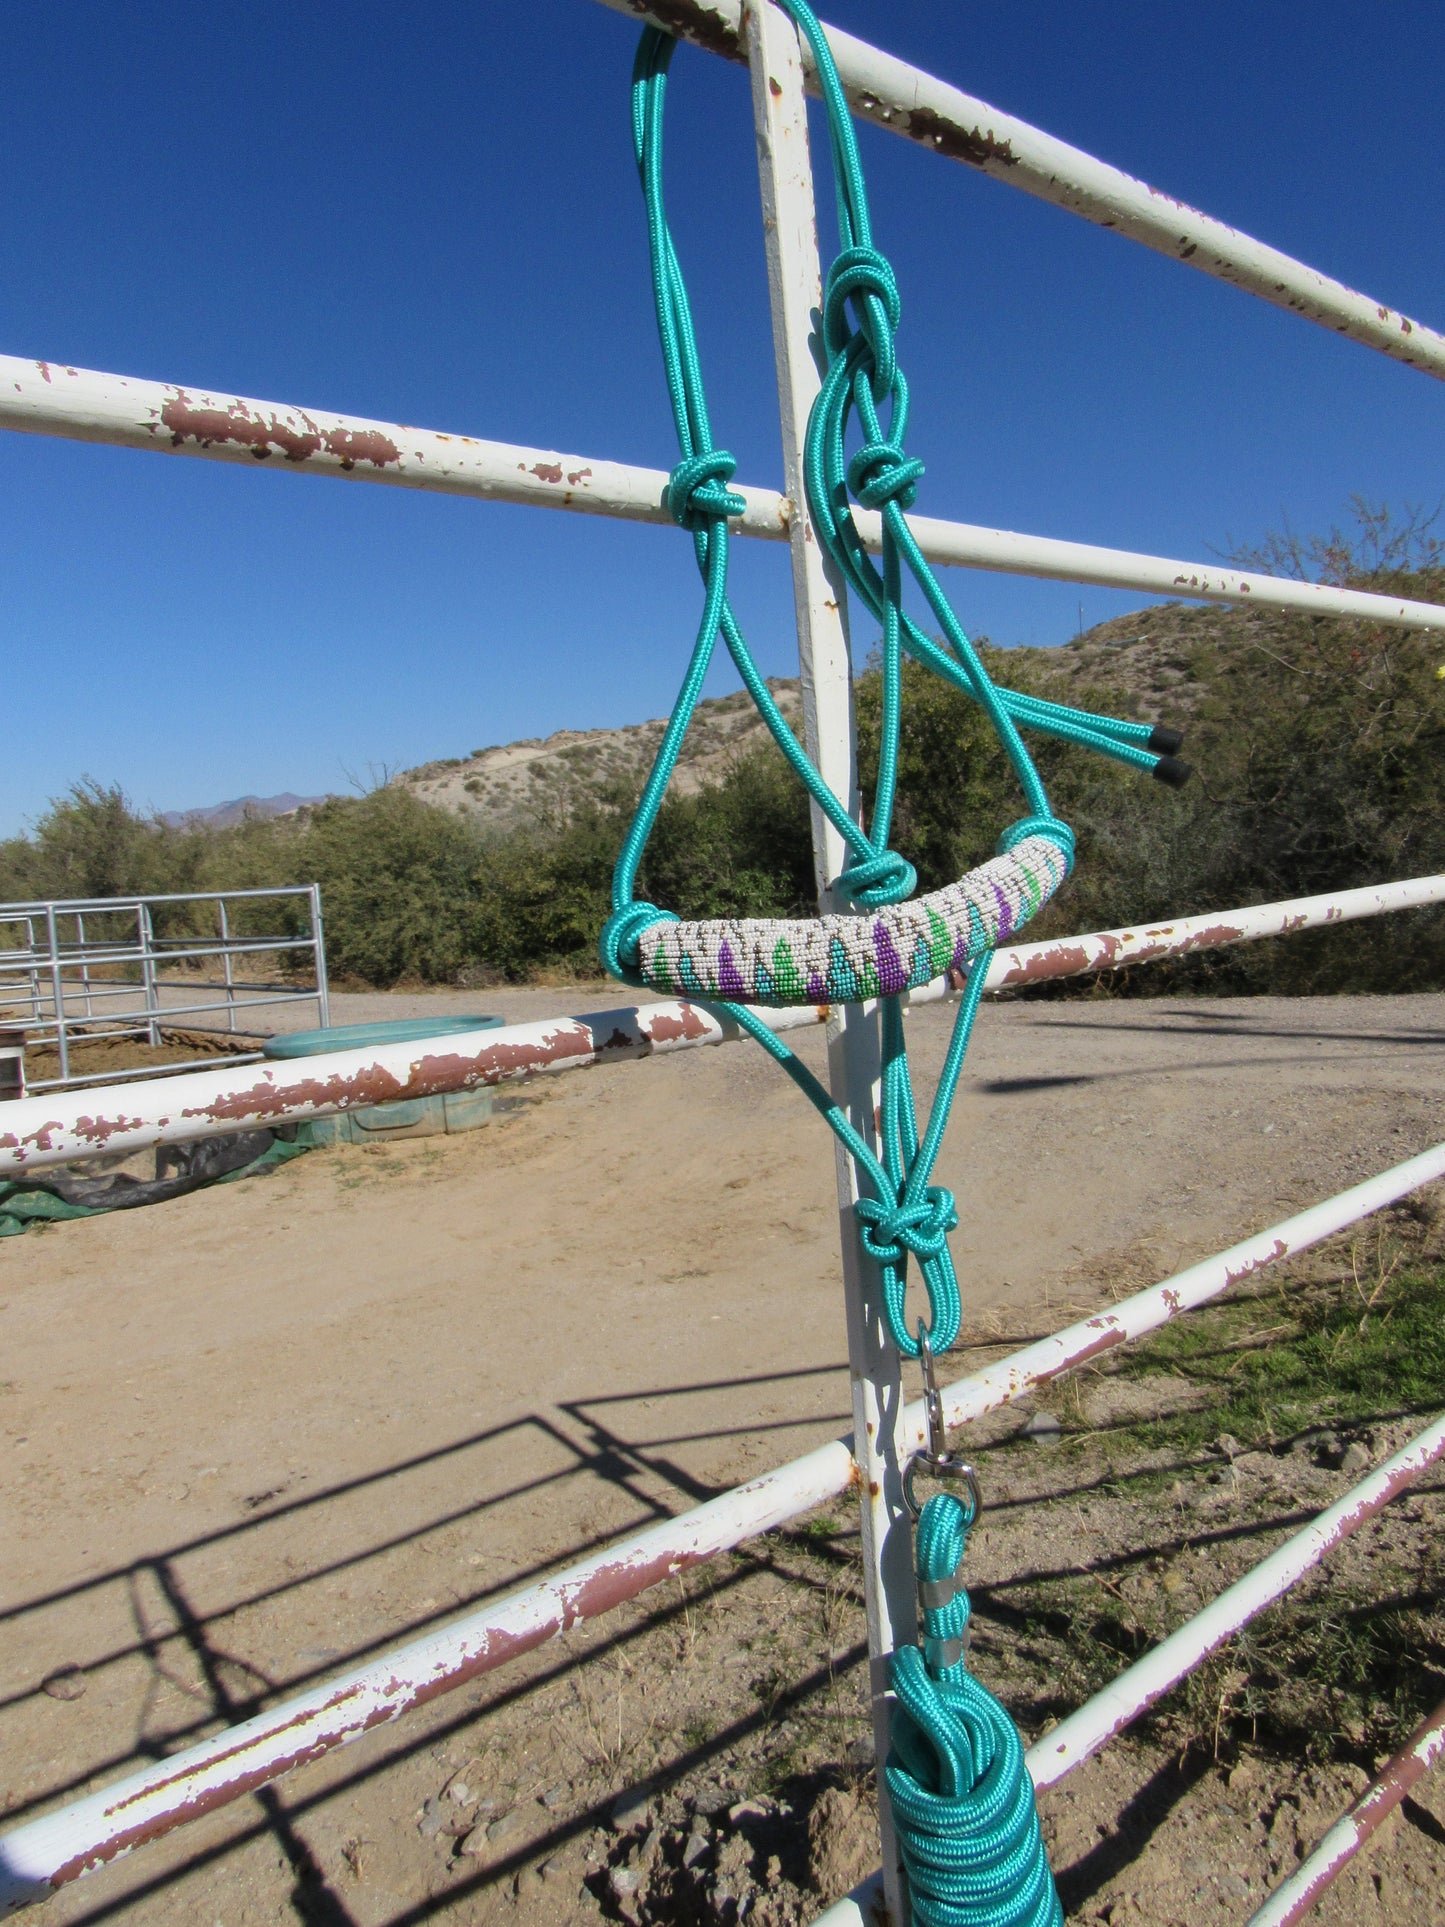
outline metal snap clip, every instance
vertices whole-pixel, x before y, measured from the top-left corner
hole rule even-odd
[[[927,1448],[912,1455],[905,1466],[902,1483],[904,1500],[912,1519],[916,1522],[922,1510],[915,1493],[915,1479],[920,1469],[940,1483],[961,1482],[967,1489],[970,1504],[964,1529],[973,1526],[982,1509],[980,1485],[974,1466],[949,1451],[941,1393],[937,1384],[934,1359],[927,1333],[920,1320],[919,1340],[928,1441]]]

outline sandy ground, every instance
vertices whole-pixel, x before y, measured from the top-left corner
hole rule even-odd
[[[272,1176],[116,1216],[49,1227],[0,1244],[0,1545],[0,1811],[26,1816],[430,1626],[552,1564],[839,1433],[848,1420],[831,1149],[823,1127],[761,1054],[742,1045],[584,1072],[534,1086],[469,1136],[314,1153]],[[1411,998],[1010,1004],[986,1009],[939,1172],[961,1204],[955,1249],[970,1315],[1021,1337],[1192,1260],[1445,1136],[1445,996]],[[293,1778],[266,1806],[250,1801],[69,1890],[46,1909],[56,1921],[490,1921],[486,1892],[456,1899],[433,1867],[355,1843],[415,1836],[412,1814],[485,1741],[475,1693]],[[333,1021],[468,1008],[527,1018],[606,1004],[606,993],[548,990],[337,1000]],[[947,1014],[934,1007],[910,1019],[918,1070],[927,1086],[946,1043]],[[40,1683],[64,1666],[83,1669],[83,1694],[54,1698]],[[517,1918],[558,1916],[506,1889]],[[820,1064],[821,1035],[800,1047]]]

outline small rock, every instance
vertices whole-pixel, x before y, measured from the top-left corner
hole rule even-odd
[[[736,1803],[728,1809],[727,1817],[730,1825],[736,1827],[748,1818],[765,1819],[769,1817],[773,1809],[773,1803],[764,1798],[749,1798]]]
[[[1063,1429],[1060,1420],[1053,1414],[1046,1411],[1038,1411],[1032,1415],[1021,1429],[1021,1436],[1029,1438],[1036,1444],[1047,1445],[1057,1443],[1061,1437]]]
[[[647,1825],[651,1817],[651,1802],[649,1792],[643,1788],[634,1788],[626,1791],[618,1797],[613,1806],[610,1817],[613,1830],[622,1833],[638,1830]]]
[[[568,1871],[567,1862],[563,1856],[554,1856],[543,1862],[540,1871],[543,1881],[552,1882],[566,1878]]]
[[[663,1838],[662,1830],[658,1827],[654,1826],[647,1835],[638,1854],[637,1865],[645,1871],[650,1871],[660,1856]]]
[[[1258,1782],[1260,1775],[1260,1767],[1252,1758],[1246,1757],[1238,1762],[1229,1773],[1227,1783],[1229,1790],[1233,1792],[1245,1791]]]
[[[477,1825],[460,1842],[457,1851],[461,1856],[483,1859],[487,1858],[491,1851],[491,1844],[488,1838],[488,1828],[484,1825]]]
[[[418,1831],[425,1838],[435,1837],[440,1831],[445,1817],[440,1800],[433,1797],[425,1802],[418,1825]]]
[[[1369,1468],[1371,1461],[1370,1454],[1364,1445],[1358,1440],[1351,1443],[1345,1451],[1340,1461],[1339,1470],[1347,1476],[1358,1477]]]
[[[554,1811],[564,1805],[568,1797],[569,1789],[566,1785],[560,1785],[545,1790],[541,1797],[543,1805],[548,1809]]]
[[[1224,1872],[1217,1876],[1216,1884],[1219,1892],[1227,1898],[1242,1900],[1249,1896],[1250,1890],[1249,1882],[1235,1872]]]
[[[1220,1435],[1216,1442],[1216,1450],[1226,1459],[1231,1462],[1241,1456],[1244,1449],[1238,1439],[1230,1433],[1226,1432]]]
[[[514,1891],[518,1898],[527,1898],[541,1891],[543,1883],[541,1874],[535,1869],[529,1867],[519,1870],[514,1882]]]
[[[86,1680],[82,1669],[71,1662],[59,1668],[44,1679],[41,1690],[49,1697],[62,1701],[76,1701],[86,1692]]]
[[[1317,1436],[1313,1444],[1313,1457],[1316,1464],[1332,1469],[1338,1468],[1345,1455],[1345,1445],[1337,1433],[1327,1432]]]
[[[706,1834],[696,1831],[689,1834],[682,1852],[682,1863],[685,1868],[690,1870],[706,1858],[710,1852],[710,1841]]]
[[[475,1795],[465,1782],[458,1780],[453,1780],[446,1790],[448,1797],[456,1804],[460,1806],[470,1806],[475,1804]]]
[[[494,1844],[511,1834],[517,1827],[519,1815],[513,1810],[490,1823],[486,1826],[486,1835],[489,1842]]]
[[[620,1901],[637,1893],[643,1883],[643,1875],[637,1868],[626,1866],[615,1866],[609,1870],[608,1883],[613,1895]]]

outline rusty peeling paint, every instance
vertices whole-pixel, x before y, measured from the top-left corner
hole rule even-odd
[[[351,430],[338,426],[326,428],[300,410],[289,416],[253,414],[244,403],[197,405],[186,391],[177,388],[162,408],[160,425],[170,432],[172,448],[183,448],[189,441],[206,448],[229,443],[249,451],[256,460],[265,460],[278,451],[288,463],[301,464],[322,453],[348,472],[362,462],[378,468],[401,464],[401,452],[393,440],[380,430]]]
[[[524,468],[522,472],[531,473],[539,479],[550,484],[561,484],[563,477],[563,469],[560,463],[548,463],[538,462],[529,469]]]
[[[908,114],[908,130],[911,137],[939,153],[977,168],[1009,168],[1018,164],[1018,158],[1008,141],[999,139],[982,128],[964,128],[927,108],[915,107]]]
[[[691,1004],[684,1003],[679,1006],[681,1015],[662,1014],[645,1021],[645,1033],[653,1041],[660,1043],[671,1043],[705,1038],[712,1034],[715,1025],[708,1017]]]
[[[656,21],[676,35],[704,49],[734,61],[745,61],[745,55],[738,35],[721,16],[698,0],[625,0],[629,8],[639,18]]]

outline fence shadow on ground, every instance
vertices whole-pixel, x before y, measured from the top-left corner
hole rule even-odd
[[[87,1683],[121,1667],[147,1669],[130,1749],[85,1759],[8,1809],[7,1825],[178,1748],[502,1596],[620,1535],[706,1500],[724,1488],[686,1468],[677,1448],[808,1425],[844,1429],[847,1415],[836,1412],[718,1427],[678,1425],[655,1407],[708,1394],[728,1394],[735,1406],[787,1380],[833,1380],[843,1368],[828,1367],[582,1398],[456,1440],[185,1540],[138,1560],[20,1602],[0,1612],[0,1626],[11,1627],[119,1588],[131,1630],[85,1662]],[[600,1485],[625,1498],[634,1515],[456,1597],[454,1601],[300,1668],[260,1669],[227,1632],[236,1613],[259,1604],[295,1603],[306,1589],[340,1573],[381,1578],[374,1562],[405,1552],[450,1523],[484,1521],[506,1502]],[[289,1874],[289,1905],[297,1920],[326,1927],[360,1927],[308,1835],[308,1825],[330,1805],[439,1744],[677,1623],[688,1602],[653,1593],[632,1623],[603,1630],[587,1644],[497,1683],[480,1707],[473,1694],[372,1736],[350,1767],[319,1788],[288,1792],[284,1781],[237,1804],[231,1833],[117,1893],[81,1894],[72,1924],[105,1921],[269,1835]],[[559,1466],[442,1510],[430,1509],[392,1533],[310,1561],[281,1579],[203,1606],[187,1566],[218,1549],[231,1561],[280,1527],[318,1541],[317,1521],[329,1509],[364,1500],[425,1467],[465,1480],[468,1454],[489,1447],[513,1467],[534,1465],[543,1445],[562,1456]],[[712,1566],[709,1584],[725,1597],[765,1570],[815,1593],[830,1568],[861,1610],[855,1529],[821,1534],[790,1526]],[[861,1639],[700,1742],[678,1742],[656,1774],[666,1782],[714,1759],[846,1678],[862,1709],[866,1688],[866,1651]],[[411,1927],[561,1850],[605,1821],[610,1795],[550,1822],[546,1832],[389,1916],[386,1927]],[[1060,1875],[1072,1904],[1079,1904],[1137,1855],[1190,1783],[1190,1775],[1160,1771],[1133,1800],[1118,1833]],[[1008,1637],[1019,1618],[1008,1598],[1014,1584],[1116,1571],[1162,1551],[1155,1541],[1137,1552],[1093,1558],[1085,1547],[1050,1571],[972,1589],[979,1627]],[[1188,1533],[1193,1546],[1271,1537],[1298,1526],[1308,1513],[1291,1511]],[[998,1500],[1004,1518],[1092,1491],[1098,1481],[1062,1478],[1035,1494]],[[179,1688],[195,1711],[154,1731],[151,1716],[166,1687]],[[0,1704],[0,1718],[23,1707],[45,1688],[40,1678]],[[1018,1707],[1027,1725],[1058,1708]],[[397,1828],[411,1825],[411,1811],[396,1811]],[[1006,1440],[976,1452],[984,1460]]]

